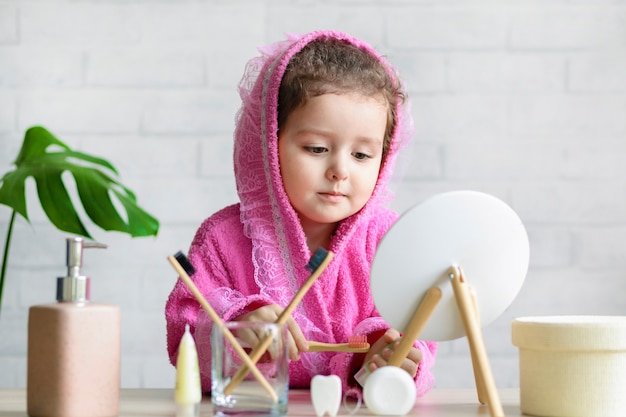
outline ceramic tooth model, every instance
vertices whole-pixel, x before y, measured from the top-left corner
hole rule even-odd
[[[317,375],[312,378],[311,385],[311,400],[317,417],[321,417],[326,413],[328,413],[330,417],[335,417],[337,414],[341,403],[342,395],[341,379],[336,375],[322,376],[324,375]]]

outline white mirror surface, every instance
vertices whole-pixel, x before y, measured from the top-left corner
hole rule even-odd
[[[525,228],[517,214],[505,203],[491,195],[474,191],[454,191],[437,195],[407,210],[384,236],[376,252],[371,271],[371,289],[375,304],[382,317],[393,327],[401,331],[406,328],[426,291],[437,284],[442,290],[443,296],[419,337],[423,340],[440,341],[456,339],[465,335],[447,271],[453,264],[461,267],[468,285],[475,291],[481,327],[488,325],[506,310],[519,292],[527,273],[529,261],[529,243]]]

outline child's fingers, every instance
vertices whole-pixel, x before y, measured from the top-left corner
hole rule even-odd
[[[251,329],[240,329],[234,332],[236,336],[239,340],[242,348],[246,349],[247,348],[254,348],[258,343],[260,339],[259,335],[255,333],[255,331]]]
[[[289,359],[295,361],[299,360],[300,358],[300,352],[295,341],[291,332],[288,332],[288,343]]]
[[[411,377],[415,377],[422,354],[417,348],[412,348],[409,352],[407,356],[399,366],[406,371]],[[379,368],[387,365],[393,354],[394,346],[397,342],[396,343],[390,344],[386,347],[379,354],[372,356],[372,362],[376,368]]]
[[[282,309],[278,306],[273,304],[274,305],[266,305],[250,312],[246,314],[242,315],[235,319],[237,321],[254,321],[271,322],[275,322]]]
[[[395,346],[396,348],[396,342],[388,344],[380,353],[380,356],[386,361],[390,360],[394,352]]]
[[[291,316],[286,323],[288,327],[290,343],[290,359],[295,360],[299,360],[299,352],[308,350],[308,344],[306,338],[303,333],[300,327],[294,319]]]
[[[418,364],[421,360],[422,356],[422,352],[420,350],[416,348],[412,348],[406,358],[416,364]]]
[[[418,367],[417,363],[407,358],[403,362],[401,367],[413,378],[414,378],[417,373],[417,369]]]
[[[384,366],[387,366],[387,361],[383,358],[381,354],[376,354],[374,355],[373,355],[369,363],[369,367],[370,371],[373,371]]]
[[[290,360],[299,360],[299,345],[307,342],[300,328],[294,319],[291,316],[287,321],[286,325],[287,327],[287,339],[286,341]],[[275,322],[282,313],[283,312],[283,308],[275,304],[266,306],[264,310],[264,320],[270,322]]]
[[[422,355],[421,351],[414,347],[409,351],[406,359],[403,361],[402,368],[408,372],[410,376],[414,378],[417,373],[418,366],[421,359]]]
[[[391,343],[398,340],[401,336],[399,331],[393,328],[390,328],[385,332],[383,336],[387,343]]]

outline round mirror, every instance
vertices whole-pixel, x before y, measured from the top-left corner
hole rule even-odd
[[[383,238],[378,246],[371,270],[371,289],[375,305],[383,318],[393,327],[402,332],[406,328],[426,291],[433,286],[440,286],[443,295],[419,337],[423,340],[440,341],[456,339],[465,335],[448,273],[449,267],[456,265],[462,269],[467,284],[475,293],[481,326],[488,325],[506,310],[518,293],[526,276],[529,260],[529,245],[527,233],[519,217],[508,205],[491,195],[473,191],[454,191],[437,195],[407,210],[390,229]]]

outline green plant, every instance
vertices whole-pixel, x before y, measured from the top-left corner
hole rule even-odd
[[[33,126],[26,131],[22,147],[14,163],[16,169],[8,172],[0,179],[0,204],[9,206],[12,210],[7,232],[0,274],[0,309],[2,305],[2,295],[14,222],[18,213],[29,222],[26,201],[26,180],[30,177],[34,178],[40,203],[48,218],[57,229],[88,238],[91,237],[76,211],[62,178],[64,172],[70,172],[75,180],[77,192],[86,214],[98,226],[106,231],[117,231],[128,234],[133,237],[156,236],[159,228],[159,221],[137,205],[134,193],[118,181],[116,168],[107,160],[72,150],[42,126]],[[122,218],[112,200],[112,196],[120,203],[126,214],[126,219]]]

